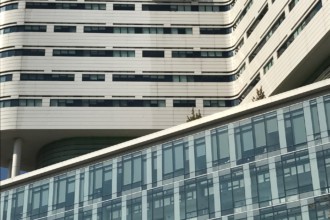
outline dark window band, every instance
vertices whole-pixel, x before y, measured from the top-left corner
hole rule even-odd
[[[155,57],[159,58],[160,57],[164,57],[164,51],[142,51],[142,57]]]
[[[113,6],[113,10],[121,10],[128,11],[126,10],[130,11],[135,10],[135,5],[133,4],[114,4]]]
[[[172,57],[175,58],[228,58],[233,56],[233,51],[172,51]]]
[[[12,99],[8,100],[4,100],[0,101],[0,108],[13,107],[29,107],[42,106],[42,99]]]
[[[20,73],[20,80],[23,81],[74,81],[74,74],[29,74],[31,73],[27,74],[22,73],[21,75]]]
[[[0,75],[0,83],[10,81],[12,81],[12,74],[8,74],[4,75]]]
[[[105,74],[83,74],[82,77],[82,81],[105,81]]]
[[[134,57],[135,55],[135,51],[127,50],[64,50],[54,49],[53,52],[53,56],[64,56],[83,57]]]
[[[117,33],[124,34],[192,34],[192,28],[173,28],[153,27],[132,27],[112,26],[85,26],[84,28],[84,32],[87,33],[110,33],[119,34]]]
[[[0,58],[3,58],[15,56],[45,56],[45,50],[43,49],[15,49],[13,50],[8,50],[0,52]]]
[[[14,3],[6,5],[0,7],[0,12],[8,11],[11,10],[18,9],[18,3]]]
[[[55,25],[54,28],[54,32],[76,32],[76,26],[61,26]]]
[[[106,4],[102,4],[86,3],[53,3],[35,2],[26,2],[26,8],[31,9],[60,9],[87,10],[106,10]]]
[[[283,53],[297,37],[301,32],[307,25],[317,13],[322,7],[322,1],[319,1],[308,14],[300,23],[298,26],[288,38],[277,51],[277,57],[280,57]]]
[[[165,107],[166,105],[165,100],[117,100],[113,99],[113,100],[91,99],[51,99],[50,102],[50,106],[67,107]]]
[[[173,100],[173,107],[196,107],[196,100]]]
[[[230,107],[235,106],[235,101],[231,100],[203,100],[203,107]]]
[[[285,13],[284,11],[272,26],[271,28],[259,43],[250,55],[249,58],[249,62],[251,62],[264,46],[266,43],[268,41],[278,28],[285,19]]]
[[[234,29],[236,29],[236,28],[243,19],[251,7],[253,3],[253,0],[250,0],[245,7],[241,13],[240,13],[233,26]]]
[[[232,28],[230,27],[228,28],[200,28],[200,34],[211,35],[221,35],[228,34],[232,33]]]
[[[223,12],[228,11],[232,8],[234,4],[222,5],[187,5],[159,4],[142,4],[142,11],[176,11],[201,12]]]
[[[264,17],[268,11],[268,5],[266,5],[257,17],[256,19],[251,26],[247,31],[247,37],[249,37],[258,25],[260,22]]]
[[[12,26],[1,29],[0,30],[0,34],[6,34],[16,32],[46,32],[47,30],[47,26],[45,25],[15,25],[17,26]]]

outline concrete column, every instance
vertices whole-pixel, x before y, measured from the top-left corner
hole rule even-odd
[[[234,124],[232,123],[231,122],[228,126],[228,132],[229,148],[230,158],[230,162],[232,167],[236,166],[236,148],[235,141]]]
[[[51,177],[49,180],[49,192],[48,203],[47,216],[50,217],[51,217],[53,213],[52,214],[53,206],[54,190],[54,177]]]
[[[280,146],[281,150],[281,154],[283,154],[287,153],[287,145],[285,129],[285,123],[283,109],[278,109],[277,112],[278,128],[279,134]]]
[[[307,150],[309,150],[310,168],[312,172],[311,173],[312,180],[314,192],[314,196],[320,196],[321,194],[320,183],[319,172],[317,162],[317,156],[315,147],[312,147]]]
[[[244,181],[245,195],[247,210],[251,210],[253,209],[252,202],[252,197],[251,180],[250,173],[249,164],[245,164],[243,165]]]
[[[180,189],[179,182],[175,182],[174,185],[174,220],[180,220],[180,191],[179,191]]]
[[[92,220],[97,220],[98,219],[97,216],[97,211],[98,203],[94,203],[92,206]]]
[[[157,147],[157,186],[161,185],[163,184],[159,182],[163,180],[163,169],[162,164],[163,166],[162,157],[162,146],[160,145],[158,146]]]
[[[188,150],[189,154],[189,165],[190,177],[195,177],[195,153],[194,138],[193,136],[189,136],[188,139],[189,146]]]
[[[305,124],[307,139],[308,147],[314,146],[315,145],[314,140],[314,134],[312,120],[310,105],[309,101],[305,101],[303,102],[303,106],[304,114]]]
[[[78,169],[76,170],[75,179],[75,186],[74,203],[74,220],[78,220],[79,211],[79,207],[80,191],[81,193],[80,187],[84,187],[82,186],[80,186],[80,169]]]
[[[212,161],[212,149],[211,138],[211,134],[210,130],[206,130],[205,133],[205,147],[206,153],[207,173],[213,172],[212,171],[213,164]]]
[[[20,169],[21,155],[22,143],[22,139],[18,138],[16,140],[15,138],[13,149],[12,165],[11,174],[11,178],[15,177],[15,176],[19,175]]]
[[[123,196],[122,197],[122,213],[121,211],[122,215],[121,218],[122,220],[126,220],[127,218],[127,196],[125,195]]]
[[[146,169],[147,177],[146,175],[147,179],[146,181],[147,185],[147,189],[150,189],[152,186],[152,162],[153,158],[152,157],[152,153],[151,148],[148,148],[146,151],[147,159],[146,163],[147,165]]]
[[[269,167],[270,181],[271,185],[271,189],[272,201],[273,205],[276,205],[280,203],[278,189],[277,178],[276,169],[275,158],[273,157],[269,157],[271,158],[268,158]]]
[[[220,196],[220,192],[219,179],[218,172],[214,172],[213,175],[213,182],[214,196],[215,216],[215,217],[220,218],[221,216],[221,209]]]
[[[142,205],[141,203],[142,209],[142,219],[145,220],[148,218],[148,209],[147,205],[148,206],[147,196],[147,192],[148,191],[144,190],[142,192],[141,198],[142,196]]]
[[[321,138],[326,140],[324,141],[327,142],[328,138],[328,129],[330,130],[330,128],[328,128],[327,129],[327,124],[325,108],[324,104],[323,97],[319,97],[318,99],[317,97],[317,104],[319,120],[320,126]]]
[[[112,161],[112,198],[116,198],[117,196],[117,177],[118,173],[117,164],[117,158],[114,158]]]

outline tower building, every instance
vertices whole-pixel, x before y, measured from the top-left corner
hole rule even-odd
[[[250,102],[257,89],[262,88],[268,97],[328,77],[330,48],[328,1],[256,1],[235,1],[194,2],[186,1],[125,1],[1,1],[1,59],[1,166],[12,167],[14,146],[19,146],[21,169],[27,171],[110,145],[176,125],[185,122],[193,107],[204,116],[235,106],[242,102]]]
[[[114,219],[118,220],[173,219],[248,219],[328,219],[330,172],[328,162],[330,119],[330,27],[330,0],[284,0],[176,1],[148,0],[134,1],[80,0],[74,1],[0,0],[0,73],[1,165],[10,169],[11,178],[0,182],[0,219]],[[202,112],[203,119],[184,124],[192,109]],[[268,98],[255,102],[256,90],[261,88]],[[22,169],[26,174],[18,175]]]

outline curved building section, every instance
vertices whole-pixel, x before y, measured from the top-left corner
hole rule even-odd
[[[17,138],[23,140],[22,166],[29,171],[37,165],[30,158],[35,158],[42,146],[61,139],[85,136],[124,137],[142,135],[183,123],[193,108],[200,110],[203,116],[212,114],[251,100],[257,88],[262,87],[268,96],[301,86],[319,71],[319,66],[324,64],[330,55],[329,16],[329,1],[263,0],[239,0],[206,2],[202,1],[194,2],[180,1],[174,2],[142,1],[36,1],[28,0],[24,1],[1,1],[0,26],[1,131],[3,135],[1,139],[2,167],[11,163],[14,143]]]
[[[127,141],[134,138],[122,137],[118,138],[98,137],[74,137],[76,138],[65,139],[56,141],[46,145],[42,147],[42,148],[38,153],[36,164],[37,168],[40,168],[64,161],[85,154],[111,146],[123,142]]]

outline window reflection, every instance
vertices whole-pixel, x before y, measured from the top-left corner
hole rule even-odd
[[[270,180],[269,167],[268,165],[258,166],[257,166],[253,163],[254,164],[250,164],[250,175],[251,179],[252,197],[252,202],[255,203],[259,204],[260,207],[268,206],[271,205],[272,196],[271,193],[271,185]]]
[[[280,149],[279,142],[278,125],[276,112],[252,118],[252,122],[239,126],[235,128],[235,135],[236,153],[237,163],[239,164],[254,160],[255,156],[269,152],[271,152]]]
[[[237,168],[229,170],[226,170],[220,174],[220,191],[221,207],[221,211],[222,215],[226,215],[234,213],[235,210],[240,210],[240,206],[241,207],[245,206],[245,187],[242,166],[241,168]]]
[[[285,125],[286,137],[288,149],[288,151],[292,151],[306,147],[307,137],[306,135],[305,122],[303,109],[299,109],[284,114],[285,120]]]
[[[304,193],[309,192],[313,190],[312,180],[308,153],[307,149],[303,151],[294,153],[280,157],[283,160],[276,162],[277,183],[278,187],[279,197],[282,198],[290,199],[289,197]]]

